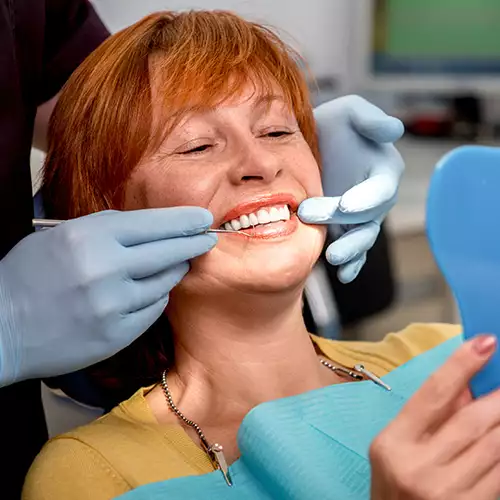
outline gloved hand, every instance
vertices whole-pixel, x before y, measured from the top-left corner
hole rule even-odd
[[[37,232],[25,238],[0,262],[0,386],[28,378],[58,375],[85,367],[113,355],[141,335],[162,313],[167,303],[169,291],[182,279],[189,269],[188,260],[209,251],[217,241],[215,234],[202,234],[214,221],[209,211],[196,207],[176,207],[163,209],[121,212],[107,211],[65,222],[55,228]]]
[[[402,136],[405,128],[398,119],[388,116],[380,109],[358,96],[345,96],[323,104],[314,110],[317,125],[322,163],[323,184],[325,197],[311,198],[302,202],[298,210],[298,216],[304,223],[319,224],[337,224],[331,228],[338,239],[327,248],[326,257],[331,264],[340,266],[338,273],[339,281],[346,283],[352,281],[358,274],[366,260],[366,253],[374,244],[378,235],[381,223],[396,201],[399,182],[404,169],[404,162],[392,143]]]

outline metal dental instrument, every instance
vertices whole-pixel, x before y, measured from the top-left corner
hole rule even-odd
[[[64,220],[48,219],[33,219],[32,222],[33,227],[36,228],[44,229],[56,227],[56,226],[65,221]],[[213,229],[211,228],[204,232],[207,233],[229,233],[247,236],[251,238],[251,235],[242,231],[231,230],[221,229]]]
[[[207,233],[229,233],[242,235],[250,237],[253,236],[248,233],[242,231],[236,230],[217,229],[213,229],[211,228],[208,230],[204,232]]]

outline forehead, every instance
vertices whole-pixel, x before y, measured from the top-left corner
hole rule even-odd
[[[215,102],[211,103],[202,103],[184,107],[177,112],[181,122],[195,116],[211,115],[214,116],[228,112],[232,113],[236,110],[243,115],[256,118],[272,113],[290,112],[291,108],[286,104],[284,95],[277,88],[276,93],[265,93],[260,89],[256,89],[251,85],[247,85],[238,93],[225,98],[223,97]]]

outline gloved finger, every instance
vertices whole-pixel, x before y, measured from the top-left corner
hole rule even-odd
[[[125,313],[128,314],[144,309],[164,299],[167,294],[181,281],[188,272],[190,267],[188,262],[184,262],[175,266],[153,276],[139,280],[134,280],[131,284],[131,290],[129,293],[129,299],[126,305],[127,307]]]
[[[302,222],[309,224],[326,224],[334,222],[339,223],[336,219],[344,214],[338,209],[341,197],[313,197],[302,201],[297,210],[297,215]]]
[[[171,207],[170,208],[152,209],[110,213],[106,225],[118,241],[125,247],[183,236],[198,234],[208,229],[213,222],[213,215],[207,210],[200,207]]]
[[[188,236],[162,240],[157,241],[128,248],[125,259],[125,269],[129,277],[133,279],[141,279],[158,274],[174,266],[206,253],[214,247],[218,240],[217,235],[212,233],[193,236]]]
[[[353,128],[361,135],[368,139],[378,143],[391,143],[400,139],[404,132],[404,125],[399,119],[389,116],[380,109],[364,99],[358,96],[348,96],[352,100],[350,108],[350,118]]]
[[[366,252],[355,259],[341,266],[338,271],[337,274],[339,281],[344,284],[352,282],[358,275],[365,263],[367,257]]]
[[[377,206],[365,211],[357,213],[345,213],[339,208],[342,197],[313,197],[305,200],[300,204],[297,213],[300,220],[307,224],[360,224],[374,220],[385,215],[388,209],[384,206],[380,207]]]
[[[380,232],[380,225],[376,222],[370,222],[354,228],[343,235],[328,247],[326,253],[326,257],[329,263],[333,265],[342,265],[348,262],[355,260],[368,251],[374,244]]]
[[[124,348],[148,330],[163,313],[168,303],[169,297],[167,293],[164,297],[144,308],[127,315],[123,319],[121,325],[121,332],[123,333],[122,348]]]
[[[361,219],[358,223],[363,222],[363,219],[368,220],[363,215],[366,211],[373,215],[372,211],[375,209],[379,215],[388,212],[396,202],[399,183],[399,177],[396,173],[387,171],[386,173],[375,175],[354,186],[345,193],[341,198],[338,205],[339,211],[345,214],[361,215]],[[352,224],[357,222],[348,222]]]

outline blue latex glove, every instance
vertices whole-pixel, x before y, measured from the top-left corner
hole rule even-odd
[[[188,260],[209,251],[218,240],[214,234],[202,234],[214,221],[208,210],[196,207],[177,207],[164,209],[121,212],[102,212],[66,222],[55,228],[37,232],[25,238],[0,262],[0,385],[6,385],[22,379],[57,375],[79,369],[111,356],[135,340],[161,315],[168,301],[168,294],[189,270]]]
[[[338,276],[343,283],[352,281],[358,274],[366,260],[366,254],[375,242],[380,230],[380,224],[395,203],[400,179],[404,169],[403,160],[392,143],[399,139],[404,131],[403,125],[398,119],[388,116],[380,109],[358,96],[346,96],[326,103],[315,109],[323,171],[323,184],[325,197],[307,199],[299,206],[298,215],[303,222],[314,224],[334,224],[336,240],[327,250],[326,257],[331,264],[340,266]]]

